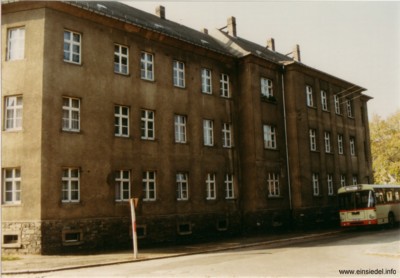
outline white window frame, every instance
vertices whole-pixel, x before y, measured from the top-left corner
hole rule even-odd
[[[63,97],[63,105],[62,110],[63,108],[62,130],[64,131],[79,132],[80,130],[80,99],[76,98],[68,97]]]
[[[230,86],[229,75],[223,73],[221,74],[220,75],[220,96],[226,98],[230,98]]]
[[[21,172],[20,168],[5,168],[7,169],[3,169],[3,192],[2,190],[3,198],[3,204],[20,204],[21,202]]]
[[[268,191],[268,196],[271,197],[279,197],[280,195],[279,175],[280,174],[274,173],[268,173],[267,179]]]
[[[327,153],[331,153],[331,133],[329,132],[324,132],[324,136],[325,148],[325,152]]]
[[[358,183],[358,179],[357,175],[353,175],[352,178],[352,183],[353,185],[357,185]]]
[[[156,190],[157,184],[156,182],[157,178],[157,173],[154,171],[144,171],[142,177],[143,197],[143,201],[155,201],[156,199]]]
[[[155,138],[155,112],[151,110],[141,110],[141,139],[148,140],[154,140]]]
[[[75,64],[81,64],[82,56],[81,54],[82,50],[81,46],[82,42],[82,35],[79,33],[68,30],[64,30],[64,45],[63,49],[64,53],[64,61],[67,62]],[[65,37],[68,33],[69,38]]]
[[[202,83],[201,81],[202,87],[202,93],[208,94],[212,94],[212,74],[211,70],[204,68],[202,68],[201,71],[201,77]]]
[[[312,176],[313,193],[314,196],[319,196],[320,192],[319,189],[319,174],[317,173],[313,173]]]
[[[344,153],[343,142],[343,136],[342,134],[338,134],[338,154],[342,154]]]
[[[6,58],[8,62],[9,61],[21,60],[24,59],[25,53],[25,27],[15,27],[17,28],[12,28],[8,29],[7,54]]]
[[[324,111],[328,111],[328,103],[327,92],[323,90],[321,90],[321,100],[322,110]]]
[[[260,78],[261,90],[261,96],[268,98],[273,96],[273,84],[272,80],[271,80],[267,78],[262,77]]]
[[[179,143],[183,144],[187,142],[186,132],[187,126],[187,117],[183,115],[175,115],[174,119],[175,135],[175,143]]]
[[[230,148],[233,146],[232,141],[232,125],[228,123],[223,123],[222,134],[222,144],[224,148]]]
[[[129,48],[125,46],[118,44],[114,44],[114,72],[120,74],[128,75],[129,73]]]
[[[207,194],[206,199],[209,200],[216,200],[216,175],[213,173],[209,173],[207,174],[206,183],[206,192]]]
[[[141,51],[141,61],[140,65],[141,71],[141,79],[153,81],[154,79],[154,55],[150,53]]]
[[[349,118],[353,118],[354,117],[353,115],[353,111],[352,102],[349,98],[348,100],[346,100],[347,111],[347,115]]]
[[[340,177],[340,183],[341,187],[347,186],[346,185],[346,175],[342,174]]]
[[[350,154],[351,156],[355,156],[356,155],[355,146],[355,139],[354,137],[350,137],[349,142],[350,150]]]
[[[23,100],[22,96],[9,96],[5,97],[5,116],[4,114],[5,122],[5,130],[8,131],[13,131],[22,130],[23,108]]]
[[[311,86],[307,85],[306,86],[306,92],[307,106],[310,107],[314,107],[313,95],[313,91]]]
[[[129,200],[131,196],[131,190],[130,171],[128,170],[120,170],[115,172],[115,200],[116,202],[129,201]]]
[[[234,189],[234,185],[233,174],[226,174],[225,176],[225,180],[224,182],[225,186],[225,190],[226,196],[225,194],[225,199],[233,199],[235,198]]]
[[[335,113],[339,115],[341,114],[340,102],[340,98],[336,93],[334,96],[335,112]]]
[[[277,148],[276,137],[276,129],[274,126],[270,125],[263,125],[263,130],[264,144],[264,148],[267,149],[275,149]]]
[[[203,133],[204,145],[207,146],[213,146],[214,144],[214,134],[213,127],[214,129],[214,124],[213,120],[203,120]]]
[[[62,173],[62,196],[61,194],[62,203],[76,203],[80,201],[80,172],[79,168],[63,168]],[[77,193],[77,197],[73,197],[72,195],[73,191]],[[74,183],[76,188],[74,188],[73,189]],[[66,192],[66,195],[63,194]]]
[[[316,130],[314,129],[309,129],[310,146],[310,150],[313,151],[317,151],[317,145],[316,134]]]
[[[185,63],[175,60],[173,62],[173,80],[174,86],[182,88],[185,88]]]
[[[178,172],[176,175],[177,194],[177,200],[180,201],[185,201],[189,199],[189,189],[188,178],[188,174],[183,172]]]
[[[115,105],[114,110],[114,132],[115,136],[120,137],[129,137],[130,132],[129,125],[129,119],[130,111],[129,107],[125,106]]]
[[[328,191],[328,195],[330,196],[334,195],[333,179],[333,175],[331,174],[327,174],[327,181]]]

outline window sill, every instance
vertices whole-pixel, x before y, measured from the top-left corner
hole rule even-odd
[[[131,77],[131,74],[129,73],[115,72],[114,70],[114,74],[118,76],[125,77]]]
[[[268,199],[283,199],[283,196],[280,196],[268,195]]]
[[[274,98],[265,97],[261,96],[261,101],[263,102],[272,104],[276,105],[277,104],[277,100]]]
[[[22,207],[22,203],[20,202],[18,203],[3,203],[2,206],[3,208],[18,207]]]

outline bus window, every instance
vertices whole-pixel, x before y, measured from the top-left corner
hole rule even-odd
[[[395,199],[396,201],[400,201],[400,197],[399,192],[397,189],[395,192]]]
[[[377,204],[383,204],[384,202],[383,194],[380,189],[379,192],[377,189],[376,194],[376,198]]]
[[[386,191],[386,198],[387,202],[392,202],[393,200],[393,195],[392,191],[388,190],[390,191]]]

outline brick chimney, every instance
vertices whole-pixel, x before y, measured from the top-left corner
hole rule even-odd
[[[273,38],[271,38],[267,40],[267,49],[274,51],[275,51],[275,42]]]
[[[160,5],[156,7],[156,15],[162,19],[163,19],[167,18],[165,16],[165,7]]]
[[[300,50],[300,46],[297,44],[296,44],[293,49],[293,57],[295,61],[300,62],[301,62]]]
[[[228,30],[228,34],[234,37],[236,37],[237,33],[236,32],[236,21],[235,17],[232,16],[228,18],[227,23]]]
[[[207,34],[208,34],[208,29],[206,28],[202,28],[201,31],[202,33]]]

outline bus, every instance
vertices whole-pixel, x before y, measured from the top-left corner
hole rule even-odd
[[[386,224],[391,227],[395,226],[395,223],[400,221],[400,185],[382,185],[361,184],[357,185],[344,186],[338,189],[339,210],[340,218],[341,227],[359,226],[378,225]]]

